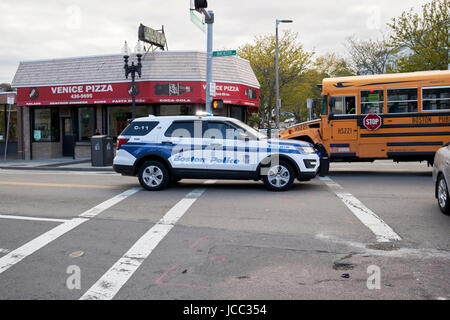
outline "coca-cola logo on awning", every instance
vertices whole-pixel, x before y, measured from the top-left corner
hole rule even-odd
[[[134,85],[135,95],[138,95],[140,91],[139,85],[136,82]],[[130,96],[132,95],[132,86],[131,82],[128,86],[127,91]]]
[[[39,96],[39,92],[37,88],[33,87],[31,89],[30,87],[28,94],[30,99],[34,100],[38,98]]]

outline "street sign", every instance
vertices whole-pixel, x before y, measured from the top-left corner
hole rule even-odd
[[[7,104],[12,105],[15,103],[15,95],[7,95]]]
[[[313,99],[307,99],[307,109],[312,109],[313,105]]]
[[[138,36],[139,40],[156,46],[161,48],[163,50],[166,45],[166,40],[165,35],[164,33],[145,26],[141,24],[140,24],[138,32]]]
[[[212,82],[210,84],[210,96],[212,97],[216,96],[216,83]]]
[[[206,33],[206,25],[204,21],[195,13],[197,11],[193,10],[190,10],[190,18],[191,22],[195,25],[204,33]]]
[[[364,118],[363,122],[364,126],[369,130],[377,130],[382,124],[382,118],[377,114],[369,114]]]
[[[222,51],[213,51],[213,56],[216,57],[228,56],[232,56],[236,55],[236,50],[226,50]]]

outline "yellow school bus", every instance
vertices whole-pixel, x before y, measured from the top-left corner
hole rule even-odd
[[[298,124],[288,128],[280,133],[280,138],[304,140],[324,146],[331,161],[372,161],[376,159],[392,159],[396,161],[427,161],[431,164],[438,148],[450,142],[450,71],[429,71],[406,73],[329,78],[323,80],[321,87],[323,96],[322,113],[320,119]]]

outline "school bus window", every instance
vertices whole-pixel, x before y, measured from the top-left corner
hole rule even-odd
[[[407,89],[387,89],[387,105],[389,113],[409,113],[418,111],[418,88],[409,88]]]
[[[346,113],[347,115],[356,114],[356,97],[354,96],[347,96],[349,97],[344,97],[344,104],[346,109]]]
[[[384,94],[383,90],[363,90],[360,92],[361,96],[361,114],[365,114],[374,113],[380,114],[384,113]]]
[[[349,97],[334,97],[335,101],[334,108],[332,106],[331,111],[334,115],[347,115],[356,114],[356,97],[352,96],[347,96]]]
[[[428,111],[435,110],[446,110],[450,109],[450,87],[437,87],[432,88],[422,88],[422,110]]]

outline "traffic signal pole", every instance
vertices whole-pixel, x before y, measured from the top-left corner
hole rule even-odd
[[[212,75],[212,68],[213,46],[213,31],[214,15],[213,11],[207,11],[203,8],[202,11],[205,16],[205,22],[207,25],[207,53],[206,76],[206,112],[212,114],[212,98],[210,94],[211,93]]]

